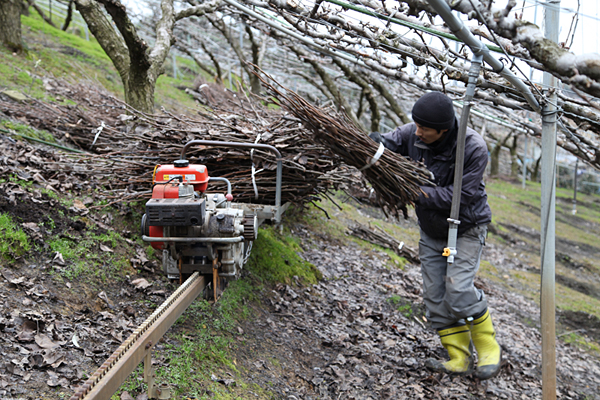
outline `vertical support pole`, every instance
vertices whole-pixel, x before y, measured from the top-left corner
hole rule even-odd
[[[577,194],[578,176],[578,163],[579,159],[577,157],[574,169],[574,178],[573,187],[574,187],[573,198],[572,202],[573,204],[572,214],[575,215],[577,212],[577,207],[576,209],[577,204],[577,200],[576,198]]]
[[[243,54],[244,34],[244,30],[245,24],[242,22],[240,25],[239,36],[239,40],[240,50],[241,54]],[[243,86],[244,78],[244,71],[243,60],[240,60],[240,82]]]
[[[556,180],[556,147],[557,143],[556,116],[556,109],[557,97],[556,93],[557,79],[546,71],[543,76],[543,85],[548,88],[547,94],[547,101],[542,110],[542,150],[541,217],[541,325],[542,343],[542,400],[556,400],[556,343],[555,320],[555,202]],[[559,14],[560,0],[550,0],[545,6],[545,37],[554,42],[558,41]]]
[[[527,134],[525,134],[525,142],[523,155],[523,159],[522,184],[522,189],[526,188],[527,168],[528,145],[528,141],[529,141]]]
[[[449,226],[447,247],[444,250],[443,255],[447,257],[447,262],[450,267],[454,262],[454,257],[457,252],[456,246],[457,242],[459,220],[463,173],[464,169],[464,160],[466,133],[468,123],[468,119],[480,70],[483,62],[483,56],[480,52],[472,56],[466,93],[464,99],[462,112],[457,135],[456,156],[452,199],[450,217],[448,218]]]
[[[52,0],[50,0],[48,1],[49,7],[49,19],[52,23]]]
[[[279,189],[276,193],[276,211],[275,220],[276,224],[280,224],[282,211],[281,210],[281,192]],[[281,188],[282,182],[282,160],[278,158],[277,162],[276,179],[276,187]]]
[[[177,79],[177,71],[176,56],[174,52],[173,51],[171,52],[172,56],[173,74],[173,78],[176,79]]]

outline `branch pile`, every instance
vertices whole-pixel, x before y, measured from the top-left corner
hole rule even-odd
[[[278,104],[287,109],[300,119],[308,130],[312,131],[316,140],[329,148],[349,165],[361,169],[371,164],[371,160],[378,151],[379,145],[372,140],[363,132],[343,113],[328,112],[312,105],[296,93],[282,86],[269,76],[265,74],[260,77],[264,85],[270,90]],[[374,189],[383,208],[394,216],[398,217],[401,210],[406,218],[406,205],[415,203],[421,192],[420,186],[433,184],[430,179],[431,175],[424,165],[411,160],[391,151],[384,151],[380,158],[371,166],[363,170],[364,175]]]
[[[203,84],[190,91],[207,106],[197,117],[177,115],[164,111],[160,115],[141,113],[114,97],[81,84],[61,94],[81,105],[75,106],[49,104],[36,100],[23,104],[0,100],[0,112],[40,129],[44,129],[86,151],[82,154],[63,154],[57,162],[48,165],[45,179],[67,179],[74,175],[104,190],[107,197],[118,202],[149,197],[153,170],[156,164],[166,164],[178,159],[185,143],[195,139],[269,144],[274,146],[281,152],[283,160],[283,202],[304,203],[333,186],[354,181],[360,183],[359,173],[347,166],[327,148],[313,142],[297,119],[276,110],[270,110],[250,101],[242,91],[234,93],[220,86]],[[190,162],[206,165],[211,176],[228,178],[232,182],[235,201],[269,204],[273,204],[275,199],[276,158],[269,152],[218,148],[203,149],[193,148],[186,154]],[[223,190],[224,186],[210,186],[209,190]],[[56,88],[69,86],[55,84]]]

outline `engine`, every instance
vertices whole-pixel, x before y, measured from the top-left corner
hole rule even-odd
[[[257,217],[243,205],[232,203],[231,185],[227,179],[210,177],[204,165],[190,164],[188,160],[183,159],[167,165],[158,165],[154,170],[152,197],[146,204],[146,212],[142,218],[142,236],[144,241],[150,242],[153,248],[163,251],[163,265],[164,271],[169,279],[183,281],[196,270],[202,274],[227,279],[235,278],[247,260],[258,229]],[[209,181],[220,181],[227,184],[227,193],[206,193]]]

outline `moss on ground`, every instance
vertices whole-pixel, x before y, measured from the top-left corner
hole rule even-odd
[[[32,247],[27,234],[16,224],[8,214],[0,213],[0,237],[2,238],[0,241],[0,259],[5,260],[10,260],[16,257],[20,257],[26,254]]]
[[[252,252],[247,267],[254,275],[262,281],[268,283],[275,283],[279,282],[291,284],[295,276],[299,278],[306,284],[313,284],[323,277],[320,271],[313,265],[305,261],[296,253],[302,250],[293,237],[289,234],[285,235],[276,233],[275,228],[269,227],[259,231],[258,238],[254,243]]]
[[[52,134],[44,130],[38,130],[33,128],[28,125],[23,124],[16,122],[2,119],[0,122],[0,127],[10,131],[14,132],[17,138],[24,136],[30,137],[52,143],[56,143],[56,140]]]

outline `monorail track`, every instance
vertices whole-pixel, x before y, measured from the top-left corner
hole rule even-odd
[[[70,400],[100,400],[109,399],[142,361],[144,361],[144,378],[148,386],[148,393],[150,398],[166,399],[170,397],[168,387],[154,384],[154,372],[151,366],[151,353],[154,346],[189,306],[203,291],[207,283],[205,277],[195,272],[132,333],[110,357],[106,360],[84,384],[80,386]]]

